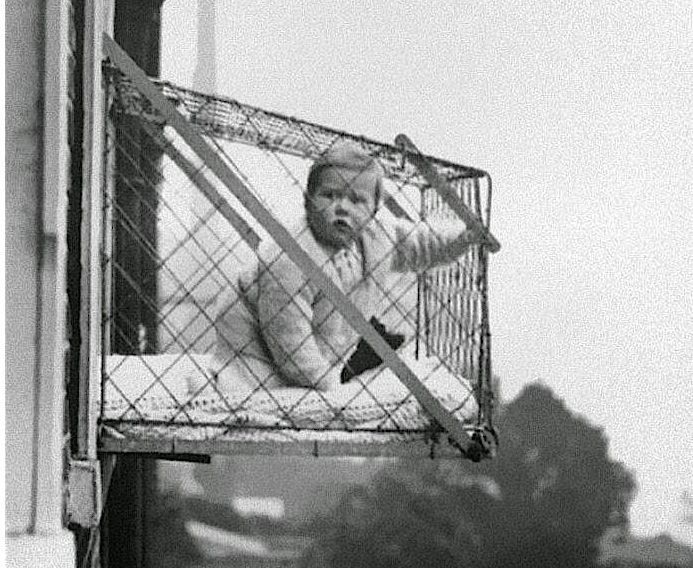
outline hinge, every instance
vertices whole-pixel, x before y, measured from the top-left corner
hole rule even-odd
[[[67,522],[85,528],[97,527],[99,523],[103,506],[103,497],[100,462],[96,460],[74,460],[70,459],[68,469],[67,502]]]

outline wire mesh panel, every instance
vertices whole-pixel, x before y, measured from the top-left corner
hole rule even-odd
[[[205,453],[233,452],[410,455],[458,453],[459,440],[446,444],[442,419],[451,419],[472,437],[490,429],[491,390],[486,299],[486,251],[476,235],[440,197],[399,148],[164,83],[156,86],[213,151],[215,160],[201,154],[137,82],[112,65],[106,68],[111,105],[108,145],[112,174],[105,201],[102,403],[102,449],[109,451]],[[484,171],[430,159],[468,209],[488,225],[490,182]],[[254,210],[266,210],[272,217],[259,220]]]

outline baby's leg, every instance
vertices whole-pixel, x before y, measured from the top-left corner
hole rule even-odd
[[[223,396],[245,397],[251,396],[253,392],[263,392],[267,389],[276,388],[281,385],[271,366],[266,361],[250,356],[239,356],[221,366],[217,366],[213,373],[213,384],[208,388],[213,388],[216,393]]]
[[[195,370],[195,372],[191,372],[186,375],[187,391],[188,396],[193,396],[202,395],[203,393],[207,394],[211,388],[211,384],[216,380],[214,371],[209,368],[204,368],[201,370]]]

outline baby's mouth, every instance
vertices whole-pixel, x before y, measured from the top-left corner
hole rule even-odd
[[[340,231],[347,231],[351,232],[352,229],[349,223],[344,220],[340,219],[338,219],[333,222],[333,227]]]

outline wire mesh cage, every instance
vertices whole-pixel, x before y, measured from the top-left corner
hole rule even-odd
[[[106,157],[108,173],[104,193],[101,435],[102,450],[202,454],[239,452],[341,455],[458,455],[460,449],[473,460],[488,452],[493,403],[487,304],[487,250],[401,148],[162,82],[152,82],[128,71],[113,57],[104,68],[110,104]],[[372,203],[360,203],[354,186],[361,170],[342,182],[345,195],[323,194],[319,163],[342,148],[355,149],[372,158],[371,167],[384,174]],[[490,177],[483,171],[427,157],[458,198],[487,229],[490,215]],[[317,229],[315,202],[333,198],[347,201],[345,219],[326,228],[347,244],[336,246]],[[450,424],[476,442],[476,454],[450,433]],[[200,151],[190,130],[202,139],[210,153]],[[358,210],[376,211],[359,218]]]

